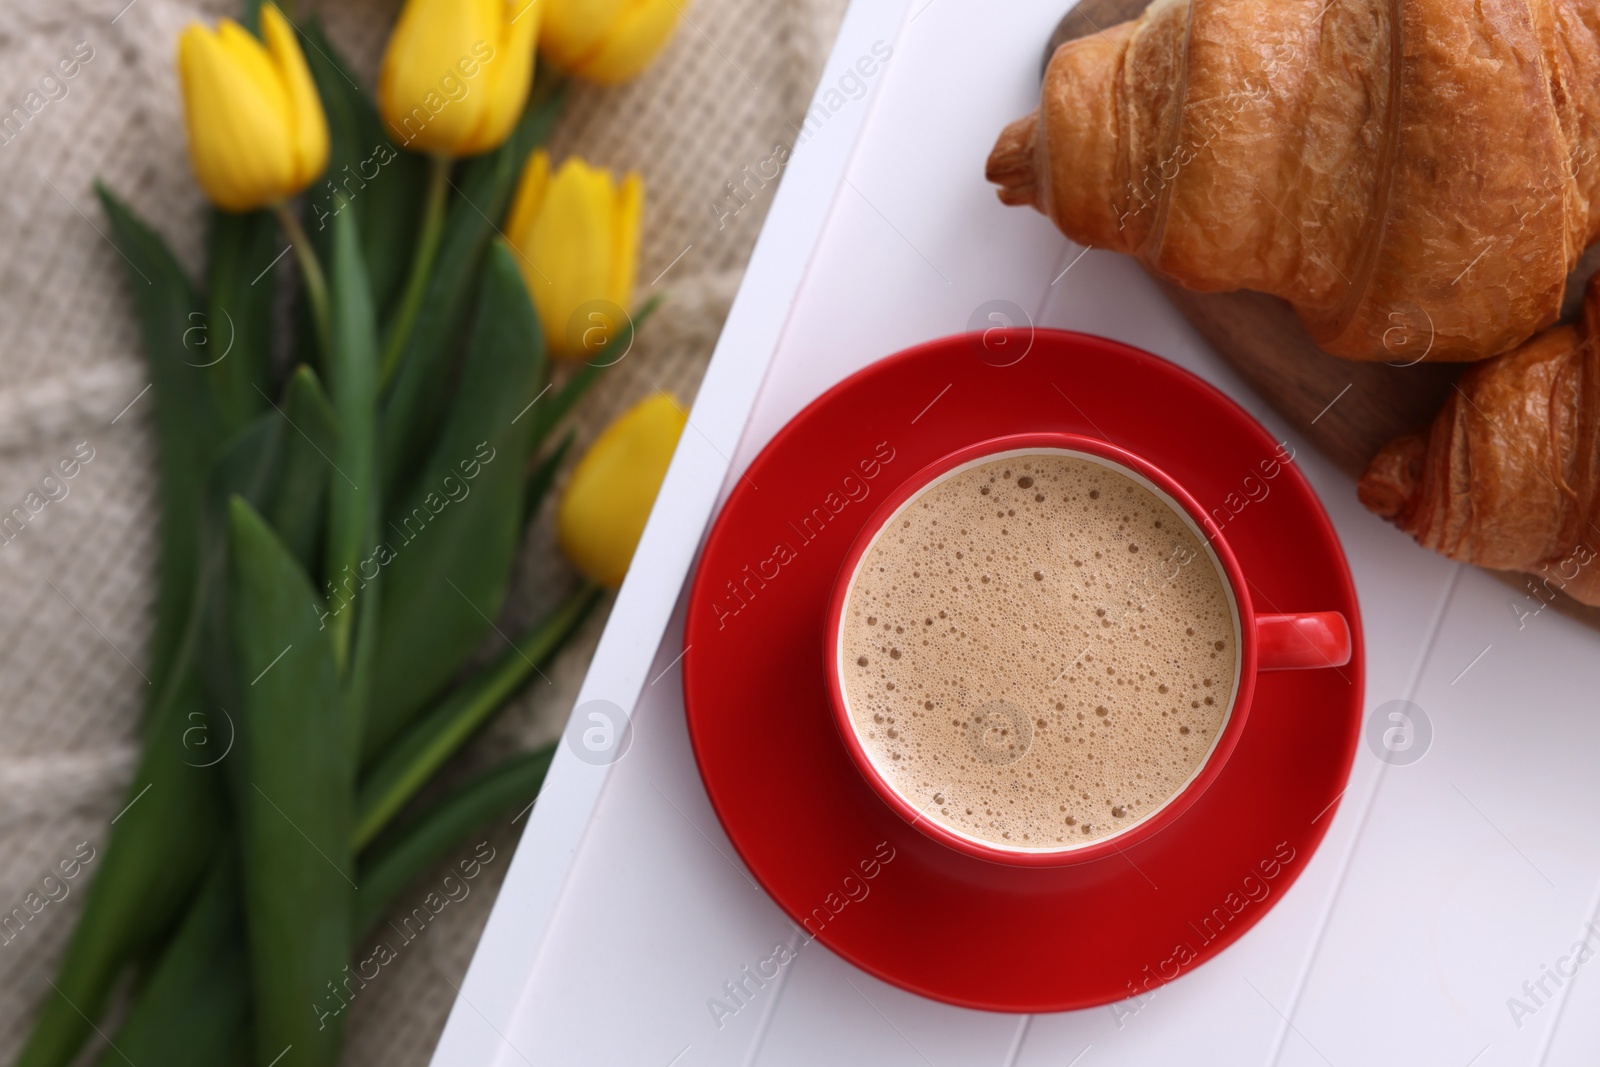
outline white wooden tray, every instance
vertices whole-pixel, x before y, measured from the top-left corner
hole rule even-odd
[[[1600,905],[1600,646],[1595,635],[1483,574],[1434,557],[1358,507],[1352,483],[1292,434],[1200,340],[1129,260],[1071,246],[1038,214],[1001,208],[981,172],[1000,126],[1033,107],[1041,44],[1062,12],[1062,0],[856,0],[820,84],[806,140],[794,153],[641,546],[578,701],[606,700],[632,712],[632,746],[615,763],[595,766],[564,747],[534,810],[433,1062],[437,1065],[891,1065],[1403,1064],[1594,1064],[1600,1050],[1600,933],[1589,932]],[[1292,445],[1343,537],[1362,600],[1369,651],[1368,712],[1402,699],[1424,709],[1433,737],[1421,761],[1391,766],[1363,747],[1327,840],[1268,916],[1221,957],[1141,1001],[1046,1017],[994,1015],[949,1008],[881,984],[813,944],[720,1024],[707,1002],[792,935],[790,924],[739,865],[706,800],[685,735],[681,690],[682,593],[701,539],[726,489],[781,424],[829,385],[886,353],[967,327],[974,310],[992,299],[1012,300],[1040,324],[1102,334],[1158,353],[1218,384]]]

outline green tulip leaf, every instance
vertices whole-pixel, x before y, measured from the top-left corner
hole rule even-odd
[[[217,633],[226,538],[224,511],[227,499],[236,492],[260,500],[269,485],[280,439],[271,418],[263,415],[224,449],[200,499],[194,587],[185,624],[172,652],[172,664],[148,714],[142,755],[89,887],[87,900],[54,983],[56,995],[46,998],[18,1064],[22,1067],[61,1067],[71,1061],[103,1012],[112,986],[133,959],[149,953],[188,905],[225,830],[225,791],[218,766],[232,751],[237,723],[216,695],[228,690],[227,661],[207,638]]]
[[[193,600],[200,501],[205,475],[224,434],[206,383],[193,367],[201,338],[207,338],[204,306],[164,241],[102,184],[96,188],[111,225],[111,240],[127,261],[131,292],[139,319],[150,375],[156,424],[161,494],[160,578],[148,673],[153,691],[160,691]]]
[[[562,95],[559,91],[529,105],[513,133],[500,148],[464,165],[455,185],[434,266],[410,332],[394,368],[384,368],[385,392],[380,430],[380,448],[385,461],[386,498],[396,498],[427,453],[448,404],[456,339],[460,336],[472,294],[476,291],[485,250],[500,225],[524,161],[533,147],[547,138],[559,111]]]
[[[379,508],[376,444],[377,328],[354,214],[342,213],[335,218],[331,276],[331,327],[330,390],[339,429],[334,459],[335,476],[329,483],[328,543],[323,573],[332,584],[328,624],[337,663],[347,682],[349,745],[352,760],[358,755],[364,708],[370,688],[370,667],[377,637],[376,614],[379,609],[376,563],[367,563],[376,546]]]
[[[285,398],[270,415],[284,422],[281,468],[264,513],[307,573],[314,572],[319,564],[327,501],[327,486],[337,475],[333,462],[339,446],[337,417],[313,370],[302,364],[290,375]]]
[[[544,350],[537,317],[509,249],[499,242],[492,249],[460,383],[441,434],[412,491],[389,512],[378,549],[384,584],[380,633],[364,752],[376,752],[451,679],[488,634],[501,604],[521,532],[523,474],[531,422],[526,416],[544,380]]]
[[[89,895],[53,984],[42,1002],[27,1044],[16,1061],[17,1067],[66,1067],[92,1033],[92,1020],[102,1017],[114,984],[134,958],[153,949],[188,902],[223,831],[224,797],[216,770],[192,765],[202,757],[183,746],[201,734],[221,735],[209,718],[195,671],[186,668],[170,676],[166,699],[152,711],[153,727],[109,841],[98,851],[86,840],[77,855],[92,862]]]
[[[249,997],[249,967],[239,896],[237,859],[231,847],[219,850],[197,898],[154,965],[112,1045],[99,1059],[99,1067],[124,1067],[128,1064],[159,1064],[163,1067],[230,1067],[248,1062]]]
[[[286,546],[247,502],[235,497],[230,508],[228,619],[236,666],[238,750],[229,763],[235,803],[245,911],[255,1003],[254,1028],[258,1062],[268,1063],[292,1045],[297,1065],[332,1065],[338,1058],[340,1022],[322,1026],[309,1006],[326,996],[326,984],[340,973],[347,957],[354,868],[350,845],[352,787],[343,704],[332,643],[319,620],[320,599]]]
[[[99,1067],[123,1067],[127,1062],[165,1067],[241,1067],[247,1060],[249,965],[231,856],[220,857],[199,897],[151,973],[111,1048],[99,1060]],[[537,796],[553,756],[553,745],[512,759],[478,776],[389,840],[380,854],[364,865],[354,903],[353,946],[359,951],[363,939],[409,884],[447,855],[469,833],[494,817],[522,809]],[[341,1013],[326,992],[312,1007],[320,1021],[334,1022]]]
[[[218,885],[235,883],[231,850],[220,852],[203,890],[157,961],[114,1042],[135,1063],[214,1065],[241,1063],[246,1034],[233,1021],[248,1015],[249,961],[237,888],[219,900]],[[462,834],[498,810],[527,803],[537,791],[549,753],[534,753],[488,773],[406,828],[383,835],[364,864],[354,907],[361,920],[351,928],[359,939],[402,889]],[[417,750],[429,755],[453,753],[485,720],[506,707],[530,672],[507,662],[511,653],[467,681],[421,721],[438,727]],[[371,783],[408,777],[393,773],[402,763],[399,741],[367,773],[359,802],[351,849],[382,831],[400,805],[393,803],[394,791],[372,788]],[[539,664],[550,660],[568,640],[599,595],[587,589],[519,639],[516,646]],[[108,1051],[101,1067],[117,1067],[122,1057]],[[523,784],[508,788],[508,778],[520,776]],[[451,736],[445,745],[438,742],[447,731]]]
[[[412,823],[398,829],[362,868],[361,889],[355,900],[353,927],[364,934],[379,920],[407,885],[443,858],[462,838],[494,816],[532,803],[540,789],[555,753],[553,744],[539,750],[513,758],[480,775]]]

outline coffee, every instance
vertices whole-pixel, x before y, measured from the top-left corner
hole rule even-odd
[[[1236,617],[1225,578],[1190,525],[1167,501],[1123,469],[1076,453],[1031,450],[977,460],[937,480],[895,513],[863,555],[847,597],[841,628],[840,677],[852,721],[869,758],[891,787],[932,820],[968,838],[1010,849],[1054,850],[1117,834],[1160,808],[1186,785],[1206,759],[1229,713],[1238,671]]]

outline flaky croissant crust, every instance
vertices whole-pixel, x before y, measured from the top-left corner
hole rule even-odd
[[[1319,346],[1339,356],[1373,360],[1474,360],[1507,350],[1556,320],[1565,277],[1584,247],[1600,236],[1600,0],[1158,0],[1140,18],[1060,47],[1049,64],[1038,110],[1005,129],[991,155],[987,172],[1006,204],[1033,204],[1078,243],[1127,252],[1178,283],[1202,291],[1252,288],[1288,299]]]
[[[1600,605],[1600,326],[1600,278],[1587,288],[1582,322],[1547,330],[1519,347],[1467,370],[1427,432],[1400,438],[1386,446],[1362,476],[1357,490],[1365,506],[1412,534],[1420,544],[1463,562],[1532,574],[1553,593],[1560,590],[1589,605]]]

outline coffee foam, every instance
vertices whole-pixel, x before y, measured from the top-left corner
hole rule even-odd
[[[960,834],[1009,849],[1054,850],[1081,845],[1122,831],[1157,810],[1185,786],[1208,756],[1232,703],[1237,673],[1236,617],[1225,579],[1188,522],[1170,504],[1121,469],[1076,454],[1032,451],[987,459],[957,470],[915,497],[886,524],[859,563],[841,624],[840,669],[847,707],[866,753],[892,788],[932,820]]]

